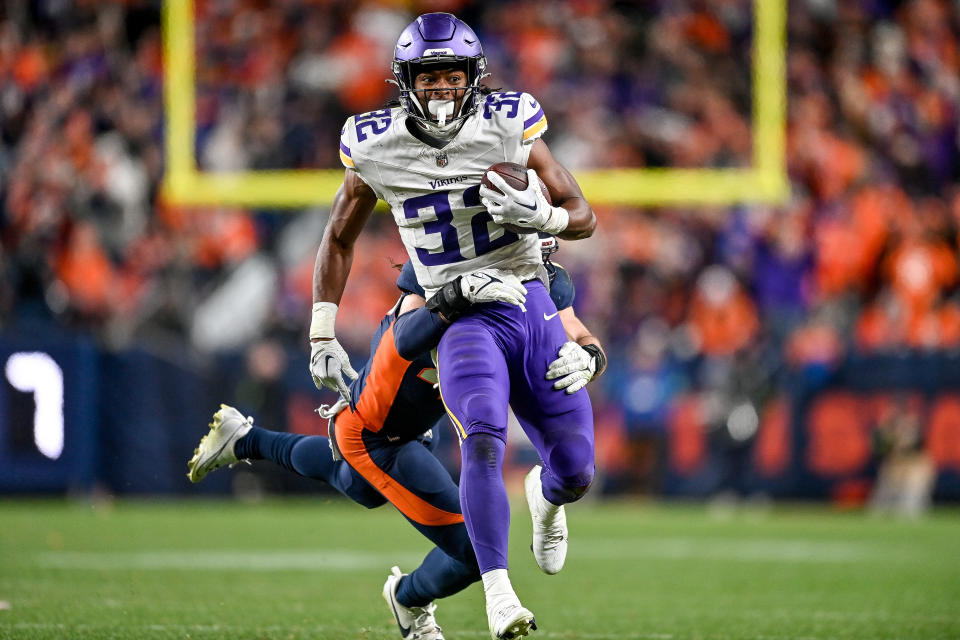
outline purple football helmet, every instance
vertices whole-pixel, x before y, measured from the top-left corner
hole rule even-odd
[[[393,74],[400,89],[400,100],[404,110],[422,124],[437,130],[438,126],[425,110],[414,89],[415,77],[427,66],[443,68],[447,67],[462,68],[467,75],[467,86],[462,89],[455,89],[453,93],[463,92],[459,109],[441,129],[458,128],[460,123],[477,110],[478,102],[479,82],[485,76],[486,60],[478,37],[468,25],[450,13],[428,13],[420,16],[403,31],[398,40],[392,65]]]

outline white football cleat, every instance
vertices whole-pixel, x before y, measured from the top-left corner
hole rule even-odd
[[[238,462],[234,452],[236,442],[250,431],[253,425],[253,419],[249,417],[245,418],[238,410],[221,403],[221,408],[214,414],[209,433],[203,437],[195,451],[194,455],[188,463],[188,477],[191,482],[196,483],[200,481],[209,473],[226,465],[232,466]]]
[[[567,552],[568,530],[563,506],[550,503],[543,495],[541,481],[541,465],[536,465],[527,475],[524,480],[525,493],[533,524],[533,538],[531,548],[538,566],[547,574],[556,574],[563,568]]]
[[[533,613],[521,605],[516,599],[502,602],[487,609],[488,625],[493,640],[513,640],[526,637],[537,628]]]
[[[441,629],[437,624],[433,614],[437,606],[432,602],[422,607],[406,607],[397,601],[396,592],[401,579],[406,575],[401,573],[398,567],[394,566],[384,585],[382,593],[394,616],[399,628],[401,637],[407,640],[444,640]]]

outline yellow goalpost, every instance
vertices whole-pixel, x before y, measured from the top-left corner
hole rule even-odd
[[[649,206],[675,204],[698,205],[729,205],[739,203],[782,203],[790,194],[785,162],[786,82],[786,0],[753,0],[754,38],[751,74],[753,143],[752,167],[744,168],[704,169],[612,169],[579,171],[575,174],[589,201],[594,204]],[[167,166],[163,187],[165,197],[172,203],[191,206],[222,205],[274,208],[296,208],[330,204],[343,176],[343,169],[218,172],[199,171],[195,159],[195,53],[193,0],[164,0],[163,10],[165,148]]]

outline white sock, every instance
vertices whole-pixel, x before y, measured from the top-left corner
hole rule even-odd
[[[482,574],[482,580],[487,602],[492,603],[508,598],[518,600],[508,576],[508,571],[505,569],[495,569]]]

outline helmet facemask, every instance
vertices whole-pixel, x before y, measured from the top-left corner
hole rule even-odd
[[[425,130],[439,137],[448,137],[456,133],[468,117],[476,112],[479,105],[480,81],[485,75],[486,60],[484,56],[472,57],[448,55],[437,55],[405,61],[394,60],[392,67],[396,83],[400,90],[400,102],[405,111]],[[430,100],[429,95],[437,90],[432,88],[416,89],[415,82],[418,75],[426,71],[454,69],[463,72],[466,76],[466,87],[448,87],[443,90],[453,93],[453,100]]]
[[[559,246],[557,238],[550,234],[542,232],[538,232],[542,259],[545,264],[551,263],[551,256],[559,250]]]

